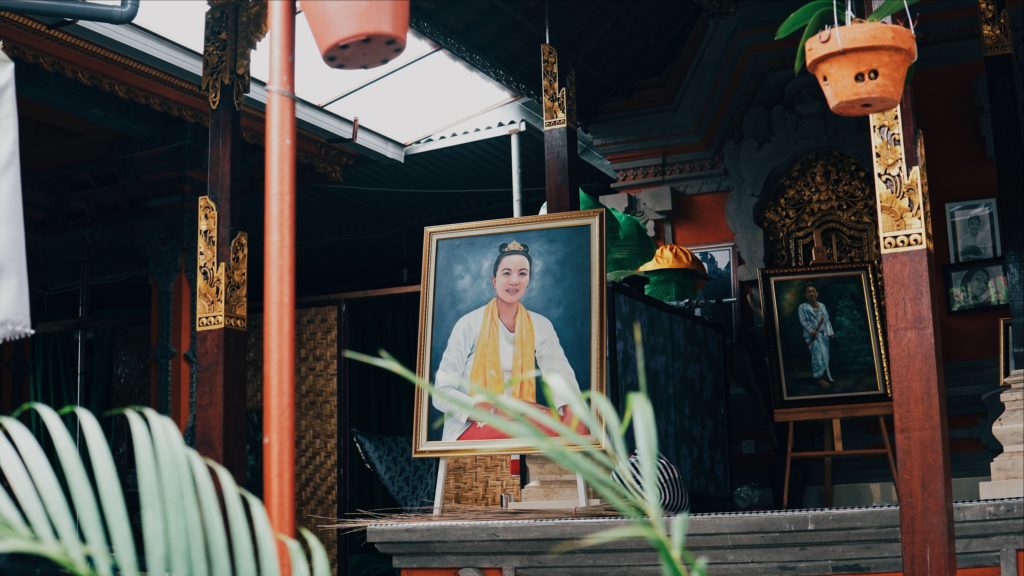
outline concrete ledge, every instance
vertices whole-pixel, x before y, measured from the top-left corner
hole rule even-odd
[[[746,574],[769,575],[813,575],[901,571],[898,505],[864,508],[779,511],[755,513],[701,514],[692,516],[686,541],[689,551],[709,558],[710,572],[718,576]],[[393,555],[396,568],[468,568],[499,567],[516,576],[546,575],[552,576],[661,574],[657,558],[643,541],[620,541],[598,548],[577,550],[561,554],[550,553],[555,546],[625,523],[620,519],[460,521],[381,525],[368,528],[368,539],[383,552]],[[1024,498],[955,503],[954,512],[959,567],[998,567],[1016,556],[1008,552],[1024,548]]]

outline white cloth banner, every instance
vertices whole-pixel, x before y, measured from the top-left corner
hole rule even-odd
[[[14,63],[0,49],[0,343],[32,335],[25,241],[20,170],[18,126],[14,73]]]

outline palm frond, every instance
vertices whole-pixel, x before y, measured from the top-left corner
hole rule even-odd
[[[654,411],[646,392],[632,392],[627,395],[625,413],[621,418],[608,398],[596,393],[574,394],[559,390],[565,383],[554,377],[545,383],[553,387],[555,396],[568,399],[572,413],[590,430],[590,435],[581,435],[549,411],[539,412],[532,404],[469,384],[469,398],[440,390],[421,378],[384,351],[377,357],[346,350],[345,357],[382,368],[404,378],[475,421],[485,423],[541,452],[568,470],[581,475],[586,483],[605,501],[619,513],[633,520],[631,524],[590,535],[578,542],[565,545],[555,552],[569,548],[596,545],[624,538],[644,539],[657,554],[666,575],[705,575],[705,564],[682,549],[685,520],[672,519],[671,530],[667,530],[657,481],[658,453]],[[633,429],[639,473],[635,473],[624,436],[631,425]],[[497,413],[475,407],[481,401],[497,407]],[[551,437],[546,430],[554,431],[558,436]]]
[[[225,469],[186,446],[174,421],[148,408],[126,408],[116,412],[128,421],[138,482],[142,542],[133,540],[125,494],[108,444],[94,415],[81,407],[68,407],[59,413],[43,404],[26,404],[17,413],[33,413],[53,444],[53,463],[29,428],[13,417],[0,416],[0,476],[10,488],[10,492],[0,483],[0,554],[24,554],[44,558],[77,575],[140,574],[139,551],[147,573],[275,576],[279,571],[277,545],[266,512],[260,500],[238,487]],[[316,537],[307,531],[301,533],[309,554],[296,539],[279,536],[285,542],[293,575],[324,576],[331,574],[326,552]],[[81,447],[76,444],[62,415],[77,418],[84,442]]]

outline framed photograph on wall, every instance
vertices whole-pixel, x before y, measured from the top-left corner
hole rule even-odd
[[[995,198],[947,203],[946,211],[951,263],[963,262],[1001,257],[1001,251],[998,216]]]
[[[591,391],[604,392],[605,336],[604,332],[605,290],[603,210],[593,210],[425,228],[417,375],[443,390],[473,403],[481,387],[536,404],[539,410],[555,410],[567,423],[573,419],[565,398],[545,393],[545,378],[558,377],[569,384],[567,393]],[[514,454],[531,452],[525,443],[473,419],[439,397],[430,398],[424,390],[416,390],[412,455],[424,457],[478,454]]]
[[[707,282],[700,292],[700,300],[718,300],[737,297],[738,291],[738,277],[736,273],[736,247],[734,243],[721,243],[723,244],[705,245],[690,247],[691,252],[704,263],[708,276]],[[733,303],[720,303],[702,306],[696,309],[698,315],[717,322],[723,327],[727,341],[735,343],[735,336],[738,329],[738,311]]]
[[[880,316],[873,265],[865,263],[764,270],[760,270],[760,285],[773,379],[773,392],[776,408],[830,405],[849,402],[881,401],[891,397],[886,348],[880,330]]]
[[[1012,329],[1011,331],[1012,323],[1011,318],[1000,318],[1000,352],[999,359],[1000,365],[999,376],[999,384],[1001,387],[1012,372],[1021,368],[1015,364],[1012,352],[1013,346]]]
[[[987,259],[947,265],[945,271],[947,305],[950,312],[962,312],[990,308],[1007,304],[1009,296],[1008,285],[1002,259]]]

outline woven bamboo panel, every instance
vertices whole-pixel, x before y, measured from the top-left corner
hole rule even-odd
[[[511,476],[509,469],[509,455],[485,456],[453,457],[448,459],[448,470],[446,474],[443,505],[500,506],[500,495],[511,494],[517,502],[520,498],[519,476]]]
[[[337,335],[338,331],[336,307],[297,310],[296,319],[296,507],[296,523],[313,531],[325,545],[334,572],[338,571],[337,544],[337,531],[316,529],[317,525],[328,523],[321,519],[336,519],[338,498],[337,393]],[[248,324],[246,405],[248,411],[262,411],[262,317],[250,316]]]
[[[322,518],[337,518],[338,486],[337,380],[338,360],[337,337],[338,332],[337,307],[298,309],[296,316],[296,449],[297,525],[306,527],[318,535],[327,549],[332,566],[337,566],[337,530],[317,530],[316,525],[324,523]]]

